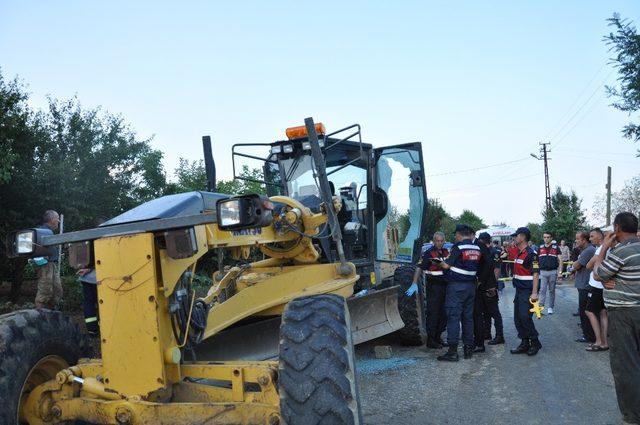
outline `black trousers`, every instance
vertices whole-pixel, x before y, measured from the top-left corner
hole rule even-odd
[[[585,310],[588,300],[589,289],[578,289],[579,299],[579,313],[580,321],[582,332],[585,338],[590,342],[595,342],[595,335],[593,329],[589,320],[585,312]]]
[[[87,330],[91,332],[98,332],[99,328],[98,324],[97,293],[97,285],[84,282],[82,282],[83,298],[83,309]]]
[[[491,321],[493,319],[496,330],[496,336],[503,336],[503,322],[501,314],[499,310],[497,290],[495,292],[495,296],[489,296],[482,285],[477,289],[474,305],[474,338],[476,346],[480,346],[484,344],[485,335],[491,335]]]
[[[529,299],[532,293],[532,289],[516,288],[516,291],[514,299],[514,320],[519,339],[523,339],[538,338],[539,335],[535,327],[533,320],[533,313],[530,312],[531,306]]]
[[[445,309],[446,282],[427,277],[426,286],[426,325],[429,336],[433,337],[438,336],[446,329],[447,317]]]
[[[616,307],[608,309],[609,323],[610,363],[615,385],[619,407],[625,421],[629,423],[640,423],[640,307]]]

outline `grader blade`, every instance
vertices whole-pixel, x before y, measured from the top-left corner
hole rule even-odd
[[[351,319],[352,336],[354,345],[356,345],[393,332],[404,327],[404,323],[400,316],[398,308],[398,286],[395,286],[382,290],[371,292],[363,296],[348,298],[347,302]]]

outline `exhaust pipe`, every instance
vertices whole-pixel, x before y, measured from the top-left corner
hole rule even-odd
[[[210,192],[216,192],[216,172],[215,163],[212,154],[211,137],[207,135],[202,137],[203,148],[204,154],[205,170],[207,179],[207,183],[206,190]]]

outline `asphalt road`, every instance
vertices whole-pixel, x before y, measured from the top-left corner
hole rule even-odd
[[[586,352],[584,344],[573,342],[581,333],[577,324],[579,318],[571,316],[577,309],[577,293],[571,282],[557,287],[555,313],[535,321],[543,347],[537,356],[513,355],[508,351],[519,343],[513,322],[513,289],[508,287],[501,294],[500,307],[505,325],[506,345],[487,346],[487,352],[466,360],[462,359],[457,363],[437,362],[436,357],[445,350],[429,350],[424,347],[404,347],[394,344],[391,338],[378,339],[357,347],[356,354],[363,417],[366,424],[550,424],[621,424],[609,362],[609,352]],[[376,359],[373,354],[374,345],[393,345],[393,358],[385,360]]]

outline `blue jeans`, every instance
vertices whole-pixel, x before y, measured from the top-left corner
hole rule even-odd
[[[460,338],[460,324],[462,324],[462,339],[464,344],[470,346],[474,346],[474,329],[473,312],[476,289],[476,282],[447,282],[445,306],[447,317],[447,341],[450,346],[457,346]]]

